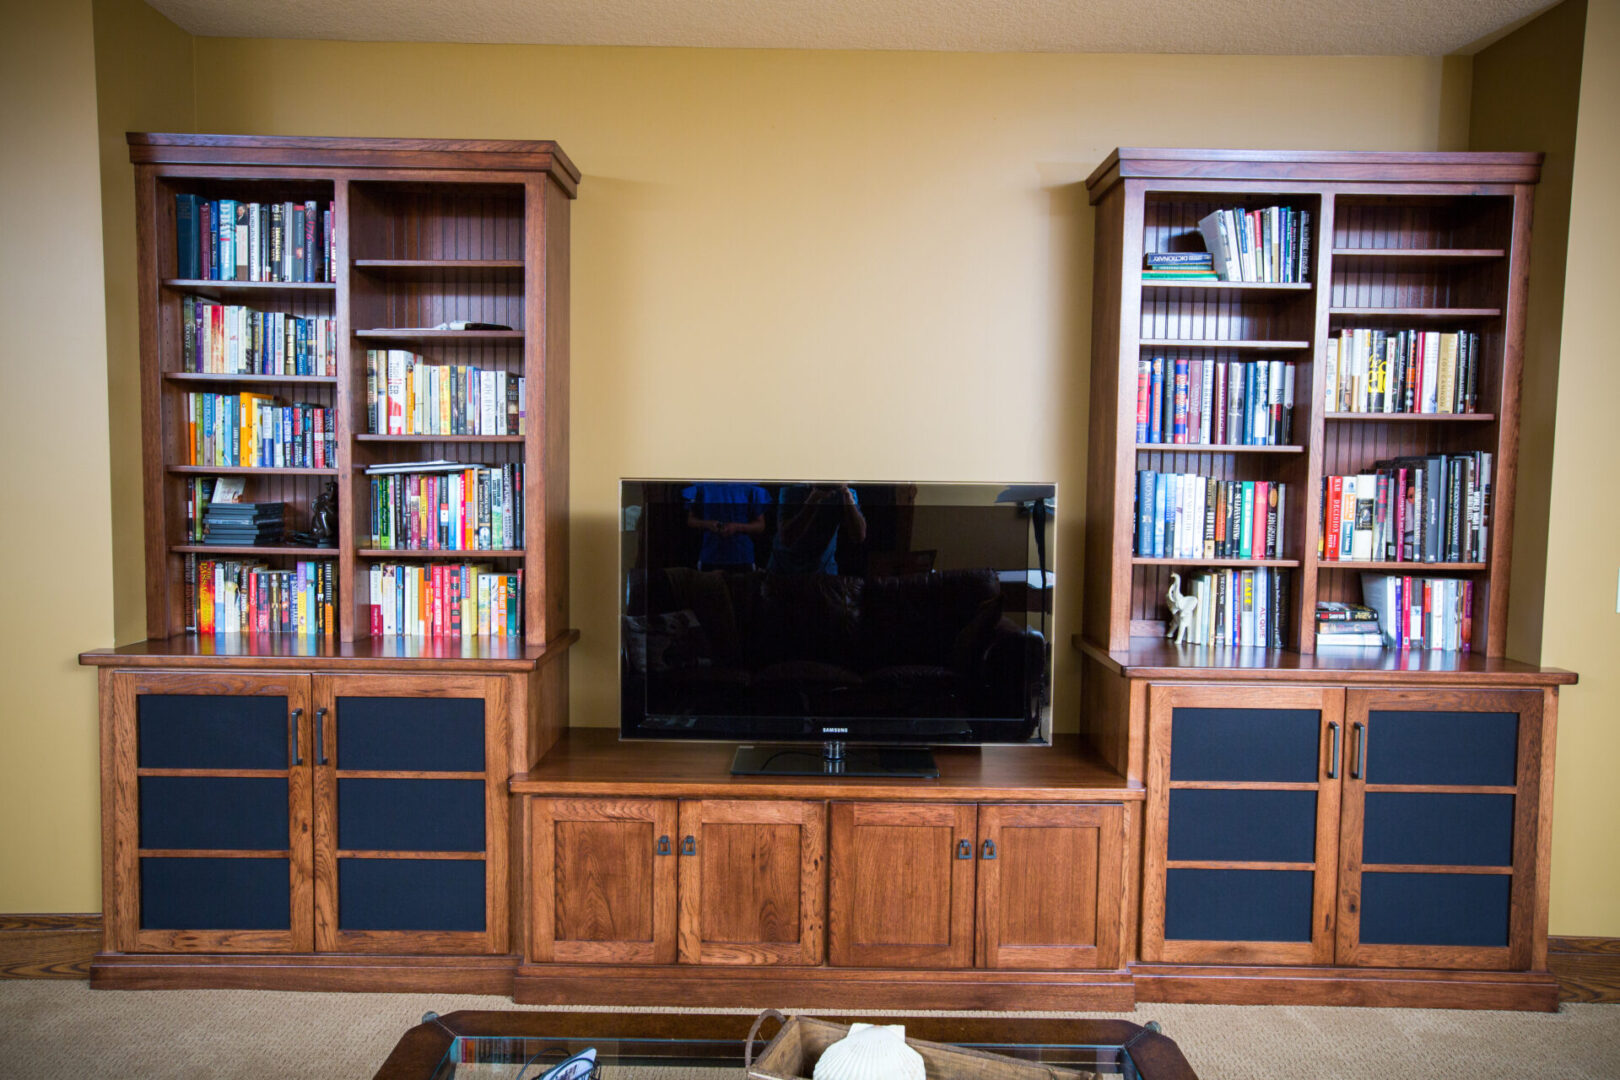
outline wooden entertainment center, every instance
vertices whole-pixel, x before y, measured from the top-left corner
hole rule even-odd
[[[568,211],[581,176],[554,143],[132,135],[139,230],[149,640],[80,657],[100,675],[105,942],[91,969],[94,986],[429,990],[509,994],[526,1003],[1097,1010],[1156,1000],[1555,1009],[1556,987],[1545,965],[1556,690],[1575,676],[1503,658],[1530,204],[1538,155],[1116,151],[1087,182],[1097,214],[1086,541],[1081,716],[1047,748],[940,749],[938,780],[732,777],[726,744],[619,742],[616,730],[568,727]],[[1354,565],[1316,558],[1318,478],[1393,455],[1492,451],[1498,463],[1487,563],[1421,566],[1474,581],[1473,651],[1315,650],[1309,619],[1317,599],[1356,600]],[[1283,564],[1297,575],[1287,649],[1170,645],[1162,638],[1165,571],[1251,562],[1143,559],[1132,554],[1134,473],[1145,467],[1293,484]],[[1235,358],[1284,352],[1298,364],[1294,446],[1138,446],[1132,432],[1137,361],[1150,348]],[[1481,412],[1466,417],[1328,416],[1312,375],[1329,332],[1380,320],[1481,332]],[[377,547],[364,467],[433,457],[525,469],[522,547],[433,553]],[[331,282],[196,281],[177,277],[176,195],[330,203],[334,228]],[[395,347],[526,377],[526,430],[516,435],[382,435],[368,431],[367,349]],[[520,635],[408,638],[372,634],[372,564],[466,554],[522,574]],[[1309,207],[1316,241],[1303,284],[1141,281],[1142,257],[1216,207],[1271,201]],[[245,555],[278,567],[323,554],[335,563],[336,620],[330,637],[191,633],[188,558]],[[185,393],[199,387],[232,393],[263,387],[324,405],[337,415],[335,462],[318,469],[211,468],[187,463]],[[182,301],[189,297],[336,319],[337,369],[332,377],[201,374],[181,369]],[[336,548],[217,549],[187,535],[185,484],[196,475],[242,475],[255,497],[303,506],[329,478],[338,488]],[[511,331],[429,329],[454,319],[502,323]]]

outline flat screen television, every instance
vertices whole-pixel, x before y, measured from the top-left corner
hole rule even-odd
[[[744,746],[733,772],[933,775],[928,747],[951,744],[1043,744],[1050,738],[1052,574],[1050,557],[1056,490],[1051,484],[937,483],[684,479],[621,480],[620,673],[622,739],[692,739],[798,745]]]

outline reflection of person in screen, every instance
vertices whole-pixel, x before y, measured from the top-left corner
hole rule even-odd
[[[698,564],[700,570],[754,570],[756,560],[753,537],[765,532],[765,513],[771,502],[770,493],[763,487],[752,484],[728,482],[699,482],[684,488],[681,493],[687,505],[687,525],[703,531]]]
[[[778,527],[768,566],[771,572],[789,574],[837,574],[836,549],[841,529],[851,543],[863,543],[868,530],[854,491],[849,485],[814,485],[798,484],[781,487],[778,499]]]

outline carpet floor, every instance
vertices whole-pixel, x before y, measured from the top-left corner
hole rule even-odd
[[[0,1076],[47,1080],[109,1077],[172,1078],[253,1077],[258,1080],[300,1077],[369,1078],[401,1035],[428,1011],[517,1009],[507,998],[457,995],[292,993],[265,991],[91,991],[85,981],[0,981]],[[1262,1080],[1423,1078],[1427,1080],[1615,1080],[1620,1077],[1620,1005],[1564,1005],[1558,1014],[1312,1007],[1148,1004],[1129,1014],[1097,1014],[1144,1023],[1155,1019],[1178,1044],[1202,1080]]]

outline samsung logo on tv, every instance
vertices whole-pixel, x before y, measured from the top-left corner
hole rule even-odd
[[[823,734],[845,734],[849,733],[849,729],[846,727],[824,727],[822,730]]]

